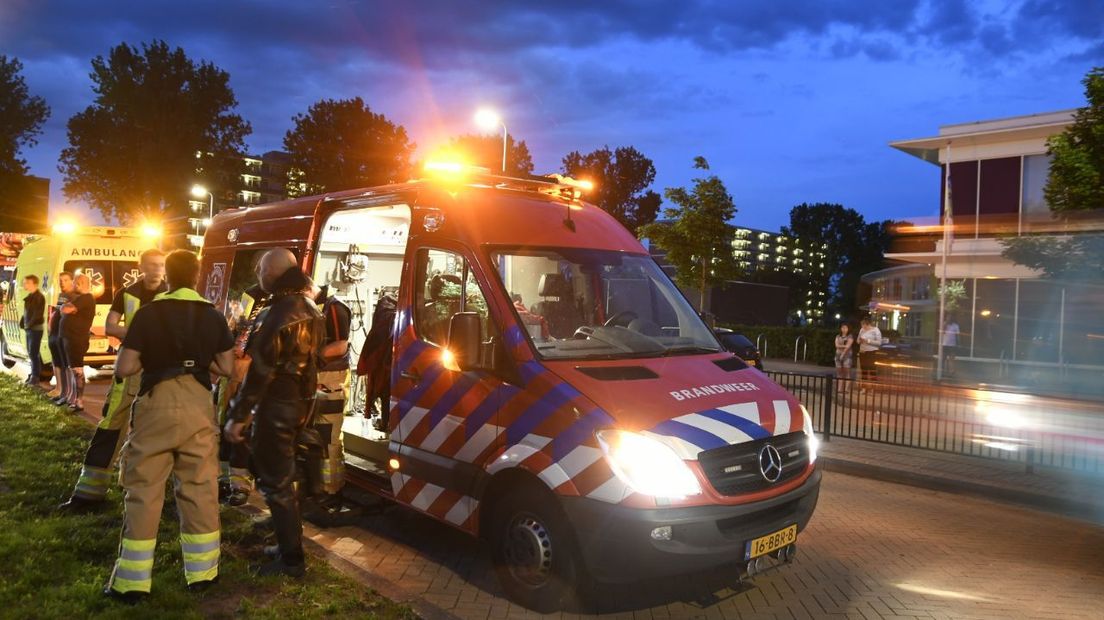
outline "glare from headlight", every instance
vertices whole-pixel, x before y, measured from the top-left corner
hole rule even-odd
[[[808,442],[809,462],[811,464],[815,462],[817,458],[819,446],[819,438],[815,436],[812,418],[804,405],[799,405],[803,416],[803,430],[807,437]]]
[[[614,430],[601,430],[596,434],[610,467],[620,480],[638,493],[655,497],[678,499],[701,493],[701,488],[691,469],[671,448],[656,440],[633,432]]]

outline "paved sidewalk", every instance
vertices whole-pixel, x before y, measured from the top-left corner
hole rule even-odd
[[[827,470],[937,490],[965,494],[1014,503],[1104,524],[1104,476],[1037,466],[1032,474],[1026,471],[1023,463],[966,456],[833,436],[828,442],[821,442],[820,465]]]

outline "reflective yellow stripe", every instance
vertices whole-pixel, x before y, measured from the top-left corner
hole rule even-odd
[[[218,542],[220,539],[220,530],[216,530],[209,533],[196,534],[182,533],[180,535],[181,543],[185,545],[201,545],[212,542]]]
[[[154,301],[167,300],[173,300],[192,301],[206,303],[211,303],[207,299],[198,294],[195,290],[188,288],[179,288],[173,291],[159,293],[154,299]]]
[[[124,537],[121,542],[120,549],[120,555],[116,562],[110,581],[112,589],[123,593],[132,591],[149,592],[151,587],[153,566],[154,562],[153,556],[156,545],[156,539],[144,540],[132,540]]]
[[[217,576],[220,553],[220,531],[201,534],[180,534],[186,581],[190,584],[200,581],[210,580]]]
[[[124,593],[135,591],[148,593],[151,589],[152,582],[152,578],[140,579],[128,579],[117,574],[111,578],[111,588],[117,592]]]
[[[112,474],[110,470],[84,465],[78,480],[76,487],[77,492],[84,490],[99,497],[103,496],[110,485]]]
[[[122,538],[121,547],[128,550],[137,551],[153,550],[156,546],[156,539],[140,540],[129,539],[125,538]]]
[[[113,423],[117,421],[116,417],[120,412],[121,406],[127,394],[127,388],[128,382],[132,378],[126,378],[119,382],[112,381],[108,397],[108,405],[106,411],[106,415],[97,426],[106,430],[112,430]],[[129,409],[129,405],[125,408]]]
[[[131,325],[135,314],[141,305],[141,300],[137,297],[125,292],[123,296],[124,306],[124,324],[127,326]]]
[[[252,296],[247,293],[243,293],[241,297],[241,304],[243,311],[243,316],[248,318],[251,314],[254,305],[256,300]]]

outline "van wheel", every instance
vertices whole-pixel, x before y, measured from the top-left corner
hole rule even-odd
[[[494,566],[499,580],[510,599],[534,611],[547,613],[576,605],[579,601],[577,586],[585,574],[574,539],[566,520],[554,498],[542,490],[524,489],[502,498],[495,508],[490,536]]]

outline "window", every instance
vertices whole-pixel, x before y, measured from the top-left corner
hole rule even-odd
[[[974,357],[996,359],[1012,359],[1013,327],[1015,311],[1015,280],[979,279],[976,282],[976,311],[973,318]],[[971,306],[968,297],[960,301],[957,313],[969,312]],[[960,334],[959,346],[964,346],[965,334]],[[959,320],[960,329],[964,329],[964,321]]]
[[[1052,282],[1021,280],[1017,316],[1018,321],[1016,334],[1017,340],[1016,353],[1017,359],[1044,362],[1057,362],[1061,326],[1062,292],[1060,286]]]
[[[243,309],[241,303],[241,298],[244,292],[251,287],[258,284],[258,279],[256,273],[256,267],[262,255],[267,252],[268,248],[239,250],[234,257],[227,286],[227,299],[226,311],[227,319],[234,323],[242,318]]]
[[[1029,231],[1035,228],[1046,228],[1052,221],[1052,216],[1044,197],[1043,191],[1049,172],[1051,158],[1047,155],[1028,155],[1023,158],[1022,201],[1022,226],[1024,231]]]
[[[481,326],[481,341],[487,339],[491,333],[486,299],[474,278],[467,262],[461,255],[444,250],[422,249],[417,254],[417,281],[415,287],[415,327],[419,337],[428,342],[441,346],[447,345],[449,327],[453,315],[462,312],[474,312],[479,315]]]
[[[137,281],[138,271],[137,261],[85,260],[75,260],[64,263],[64,270],[72,273],[75,277],[81,274],[88,275],[92,284],[90,292],[95,299],[97,304],[110,304],[116,291]]]
[[[552,250],[521,250],[495,253],[494,261],[522,325],[541,357],[548,359],[611,359],[660,356],[719,350],[716,340],[678,290],[650,258],[618,252],[586,249],[556,249]]]
[[[1062,361],[1075,364],[1104,365],[1104,314],[1099,309],[1104,306],[1104,287],[1093,284],[1072,284],[1065,287],[1064,308],[1064,335],[1062,345]]]

